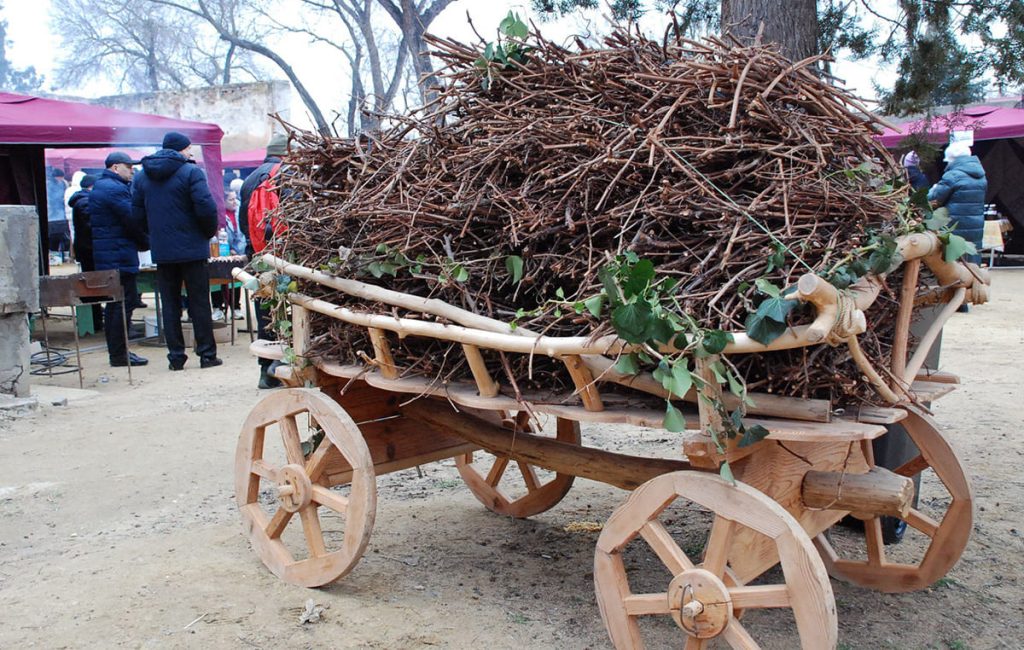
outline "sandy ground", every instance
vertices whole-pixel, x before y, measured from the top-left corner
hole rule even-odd
[[[626,494],[582,479],[558,506],[529,520],[512,520],[485,511],[461,482],[451,460],[380,477],[377,523],[366,555],[350,575],[324,589],[290,587],[270,574],[250,548],[233,501],[233,454],[241,422],[262,394],[255,388],[257,368],[242,344],[222,347],[223,367],[199,371],[194,359],[184,373],[169,373],[159,348],[136,348],[152,360],[129,387],[124,369],[109,369],[104,351],[86,354],[86,387],[96,394],[61,405],[44,404],[33,413],[0,417],[0,648],[128,647],[161,648],[605,648],[609,646],[592,591],[592,558],[596,532],[566,532],[571,522],[604,521]],[[839,615],[841,648],[1024,648],[1021,566],[1024,482],[1021,478],[1022,366],[1024,272],[996,272],[993,303],[956,317],[946,330],[942,366],[961,375],[964,387],[935,405],[935,412],[970,469],[976,498],[975,531],[965,554],[947,578],[923,592],[890,596],[833,582]],[[663,432],[607,427],[584,429],[587,443],[634,453],[672,456],[672,443]],[[764,647],[794,648],[798,642],[789,612],[773,611],[746,619]],[[652,626],[649,648],[683,647],[682,634],[670,623]],[[325,609],[321,622],[301,624],[299,620],[309,599]],[[76,375],[35,380],[40,387],[78,387]],[[933,478],[925,476],[924,504],[942,501]],[[909,536],[895,554],[921,551],[921,539]]]

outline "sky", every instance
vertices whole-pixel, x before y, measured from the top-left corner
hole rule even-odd
[[[52,79],[55,63],[60,58],[59,17],[51,15],[51,0],[8,0],[4,3],[3,16],[8,22],[9,58],[16,67],[33,66],[48,79]],[[293,66],[320,106],[340,109],[346,104],[349,83],[347,67],[336,53],[326,46],[310,43],[307,36],[293,35],[284,38],[276,44],[280,52]],[[525,0],[456,0],[442,13],[431,27],[431,32],[466,42],[473,42],[477,39],[467,20],[467,12],[480,33],[490,40],[499,22],[510,9],[527,19],[534,18]],[[864,62],[856,63],[839,61],[833,71],[856,95],[869,100],[874,98],[873,80],[887,86],[892,83],[892,72]],[[606,29],[606,24],[596,12],[589,17],[572,17],[544,23],[537,21],[545,37],[555,41],[567,40],[572,34],[585,32],[592,25]],[[118,94],[114,84],[96,76],[83,75],[84,85],[74,89],[55,89],[58,92],[88,97]],[[306,111],[294,92],[291,121],[302,125]],[[640,25],[648,28],[649,33],[661,33],[658,16],[652,16]],[[276,0],[285,15],[298,4],[298,0]],[[266,71],[277,77],[281,76],[276,68],[267,61]]]

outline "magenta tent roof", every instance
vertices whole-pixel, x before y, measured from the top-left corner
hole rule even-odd
[[[1024,137],[1024,109],[984,106],[973,106],[965,109],[953,128],[957,130],[973,130],[975,140],[988,140]],[[900,125],[898,130],[886,129],[880,138],[882,145],[888,148],[896,148],[901,140],[911,133],[921,130],[923,122],[919,120]],[[927,136],[929,140],[938,143],[948,141],[949,127],[947,118],[954,114],[933,118]]]
[[[97,105],[48,99],[0,92],[0,143],[13,144],[38,144],[50,146],[69,145],[114,145],[159,146],[165,133],[173,130],[186,134],[196,145],[220,144],[223,133],[218,125],[120,110]]]
[[[202,162],[214,199],[219,209],[223,211],[222,170],[220,144],[224,132],[215,124],[184,120],[122,110],[87,103],[73,102],[0,92],[0,144],[36,145],[46,147],[86,147],[91,146],[120,149],[128,147],[159,147],[166,132],[177,131],[187,135],[194,144],[202,148]]]
[[[262,164],[266,156],[266,152],[265,148],[256,149],[225,154],[222,157],[223,165],[225,169],[232,169],[253,167],[257,167]]]

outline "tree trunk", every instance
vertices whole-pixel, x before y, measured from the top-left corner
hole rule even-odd
[[[223,72],[222,85],[227,85],[231,83],[231,75],[233,58],[236,48],[235,44],[231,43],[225,56]]]
[[[721,31],[723,35],[729,34],[743,44],[753,44],[763,23],[761,43],[777,43],[783,54],[794,60],[800,60],[818,53],[818,25],[816,0],[787,0],[784,7],[776,0],[721,0]]]

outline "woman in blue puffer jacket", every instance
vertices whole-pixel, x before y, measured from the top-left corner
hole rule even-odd
[[[937,206],[945,206],[948,210],[951,221],[954,225],[954,233],[974,244],[977,249],[981,250],[984,227],[984,217],[987,182],[986,176],[978,157],[971,154],[970,146],[962,142],[955,142],[947,147],[945,154],[946,168],[940,180],[928,192],[928,200]],[[980,263],[981,259],[980,255],[965,255],[965,261]]]

